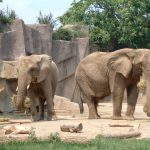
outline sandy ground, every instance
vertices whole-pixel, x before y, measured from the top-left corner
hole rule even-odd
[[[81,116],[78,111],[74,109],[74,112],[62,110],[61,111],[56,110],[58,118],[56,121],[42,121],[30,123],[23,123],[22,126],[29,127],[33,127],[35,132],[36,137],[41,138],[47,138],[52,133],[59,133],[59,135],[62,139],[67,141],[71,140],[82,141],[87,141],[96,137],[97,135],[102,134],[108,134],[106,135],[113,134],[117,134],[115,133],[122,134],[126,133],[132,128],[130,127],[110,127],[109,124],[117,124],[117,123],[121,124],[123,123],[133,125],[139,125],[139,131],[142,135],[136,138],[142,139],[140,138],[150,138],[150,120],[143,111],[143,105],[138,103],[136,108],[135,115],[135,120],[133,121],[119,120],[113,120],[111,119],[112,111],[112,104],[110,103],[100,103],[98,109],[101,116],[101,119],[97,119],[91,120],[87,119],[88,117],[88,110],[86,104],[85,105],[85,110],[84,112]],[[65,125],[77,125],[80,123],[84,124],[83,125],[83,130],[79,133],[62,132],[60,129],[60,126]],[[122,114],[123,116],[126,110],[126,105],[124,102],[123,107]],[[70,104],[70,110],[72,106]],[[26,119],[26,121],[28,120],[30,119]]]

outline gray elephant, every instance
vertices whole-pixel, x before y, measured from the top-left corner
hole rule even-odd
[[[46,100],[47,104],[47,120],[49,120],[56,119],[56,115],[54,109],[54,104],[53,100],[56,88],[57,82],[58,70],[56,64],[52,61],[51,57],[45,54],[41,55],[21,56],[18,61],[18,80],[17,99],[17,108],[20,109],[24,106],[23,105],[24,96],[27,92],[28,95],[31,100],[30,104],[31,106],[31,111],[32,121],[36,121],[45,119],[44,118],[44,103]],[[38,115],[36,107],[36,103],[37,97],[39,100],[40,111],[39,115]]]
[[[143,73],[146,79],[147,85],[147,91],[146,93],[148,110],[147,111],[147,115],[150,116],[150,59],[150,49],[134,49],[124,48],[126,49],[121,49],[114,52],[96,52],[89,55],[82,60],[77,67],[75,75],[76,80],[81,92],[81,98],[80,111],[83,112],[83,103],[81,102],[86,102],[88,106],[89,110],[89,119],[95,119],[100,118],[97,111],[97,104],[99,100],[111,94],[113,103],[113,119],[121,119],[122,102],[124,94],[125,88],[127,91],[127,110],[125,118],[134,120],[134,113],[139,91],[138,92],[137,84],[139,80],[142,73]]]

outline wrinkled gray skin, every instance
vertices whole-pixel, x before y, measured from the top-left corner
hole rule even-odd
[[[134,116],[135,106],[137,101],[138,93],[137,83],[139,80],[142,73],[143,73],[146,79],[147,83],[147,89],[146,96],[147,98],[148,110],[147,114],[150,118],[150,60],[150,49],[134,49],[124,48],[126,49],[121,49],[114,52],[96,52],[89,55],[82,60],[77,67],[75,75],[76,81],[80,88],[81,94],[81,98],[80,111],[83,112],[83,105],[82,101],[87,103],[89,110],[89,119],[96,119],[100,118],[97,111],[97,104],[99,100],[111,94],[113,102],[113,119],[121,119],[122,102],[125,89],[127,90],[127,110],[125,118],[130,120],[134,120]]]
[[[56,65],[48,55],[40,55],[22,56],[20,57],[18,63],[18,80],[17,99],[17,107],[20,111],[23,105],[23,99],[26,92],[31,100],[31,111],[32,121],[36,121],[45,119],[44,118],[44,103],[46,100],[47,104],[47,120],[57,119],[56,118],[56,117],[54,109],[54,105],[53,100],[56,88],[57,82],[58,70]],[[39,115],[38,115],[36,107],[36,103],[37,97],[39,100],[40,111]]]

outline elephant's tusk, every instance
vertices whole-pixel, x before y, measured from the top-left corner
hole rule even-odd
[[[17,85],[16,92],[18,92],[18,87]]]
[[[30,84],[27,85],[27,91],[30,87]]]
[[[1,94],[5,89],[6,88],[1,88],[0,91]]]

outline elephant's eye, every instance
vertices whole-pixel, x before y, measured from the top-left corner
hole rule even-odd
[[[31,68],[30,70],[31,72],[35,71],[35,68]]]
[[[34,76],[38,76],[39,70],[38,72],[37,68],[31,68],[30,71],[31,75]]]
[[[17,67],[17,72],[18,74],[19,70]]]

